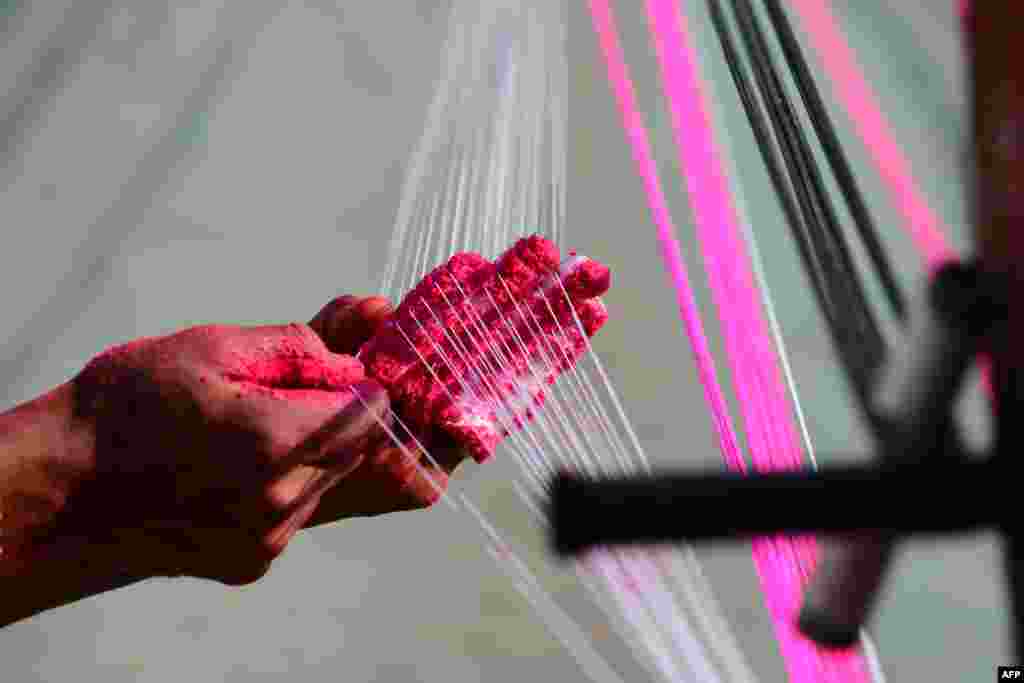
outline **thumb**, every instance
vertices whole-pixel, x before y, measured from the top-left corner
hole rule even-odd
[[[330,351],[340,354],[354,355],[362,345],[371,338],[378,328],[393,313],[393,306],[386,298],[377,296],[361,298],[347,295],[336,298],[322,308],[310,323],[310,327],[318,334]]]

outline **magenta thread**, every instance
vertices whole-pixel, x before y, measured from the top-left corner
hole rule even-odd
[[[702,90],[696,64],[685,38],[685,21],[672,2],[648,1],[648,9],[679,148],[698,231],[698,239],[725,334],[727,355],[736,387],[755,470],[801,467],[804,461],[777,361],[774,353],[726,179],[715,148],[710,121],[701,104]],[[636,167],[645,187],[662,255],[677,294],[679,307],[716,428],[723,458],[730,469],[746,470],[710,352],[658,176],[607,0],[590,0],[591,11]],[[753,544],[753,557],[790,677],[795,683],[852,683],[872,680],[861,652],[837,653],[824,651],[800,636],[795,627],[795,617],[807,578],[816,558],[814,539],[768,538]]]

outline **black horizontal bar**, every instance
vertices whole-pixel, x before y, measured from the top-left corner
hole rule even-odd
[[[1013,510],[1016,483],[996,461],[915,465],[827,467],[818,471],[780,472],[745,476],[732,473],[706,474],[675,473],[631,478],[587,479],[561,475],[555,483],[550,511],[556,551],[563,555],[577,554],[592,546],[706,541],[767,535],[819,533],[838,534],[877,530],[896,535],[927,533],[965,533],[1001,523]]]

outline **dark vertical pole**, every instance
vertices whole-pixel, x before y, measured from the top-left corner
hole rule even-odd
[[[976,248],[982,265],[990,272],[1003,276],[1007,310],[1004,323],[989,339],[997,394],[997,457],[1010,480],[1020,481],[1021,420],[1019,398],[1024,362],[1024,253],[1024,73],[1019,60],[1021,30],[1024,26],[1024,3],[1013,0],[972,1],[969,17],[965,17],[965,40],[972,88],[974,148],[977,162],[974,223]],[[1024,660],[1024,525],[1014,517],[1003,522],[1014,641],[1019,663]]]
[[[1013,506],[1008,506],[1006,516],[1000,525],[1004,536],[1004,563],[1009,590],[1012,639],[1018,664],[1024,661],[1024,518],[1014,514]],[[997,426],[997,461],[1007,472],[1007,479],[1020,482],[1019,454],[1024,432],[1017,420],[1007,419],[1001,414]],[[1003,406],[1011,405],[1018,399],[1022,376],[1020,370],[1002,368],[997,378],[999,404]]]

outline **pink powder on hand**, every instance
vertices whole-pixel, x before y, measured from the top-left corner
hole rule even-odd
[[[534,416],[536,408],[544,403],[544,388],[575,363],[586,349],[587,341],[607,321],[607,311],[599,299],[610,287],[610,270],[604,265],[577,255],[562,261],[556,245],[539,236],[520,239],[493,263],[474,253],[459,253],[424,277],[402,301],[392,316],[358,352],[368,374],[388,390],[393,408],[418,441],[427,447],[439,440],[455,442],[480,463],[489,458],[501,440]]]

